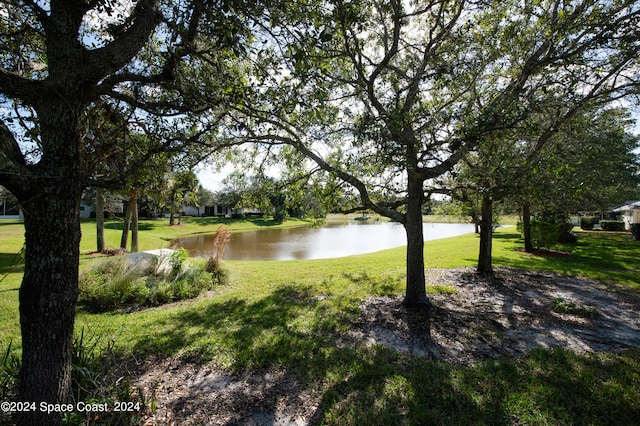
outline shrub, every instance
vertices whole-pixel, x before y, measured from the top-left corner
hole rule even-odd
[[[558,224],[559,231],[558,240],[559,243],[574,243],[577,241],[577,237],[573,232],[573,224],[569,221],[565,221]]]
[[[212,289],[222,279],[217,279],[213,273],[207,271],[202,263],[189,263],[185,262],[186,251],[176,251],[170,259],[172,267],[172,272],[169,276],[156,272],[133,267],[127,267],[123,259],[117,259],[99,263],[92,270],[84,272],[80,275],[79,300],[88,310],[95,312],[101,312],[113,309],[127,307],[154,306],[180,300],[194,298],[204,291]]]
[[[82,401],[88,404],[99,404],[106,403],[112,407],[116,402],[129,404],[135,410],[118,412],[111,411],[91,413],[91,424],[137,424],[148,410],[149,405],[153,406],[154,401],[146,400],[140,387],[134,393],[131,388],[129,378],[121,376],[121,370],[116,377],[113,373],[119,370],[113,355],[113,341],[105,342],[100,335],[90,333],[83,327],[73,340],[72,350],[70,396],[71,402],[76,403]],[[17,392],[18,375],[21,365],[20,353],[10,345],[0,356],[0,401],[14,401]],[[63,414],[63,424],[70,425],[84,425],[89,423],[87,413],[73,411]],[[0,424],[12,424],[7,417],[3,417],[4,413],[0,413]]]
[[[140,278],[142,272],[134,268],[127,268],[125,264],[125,258],[121,258],[100,262],[95,265],[94,269],[80,274],[79,285],[79,300],[86,305],[95,310],[101,311],[111,309],[117,306],[125,304],[132,304],[142,298],[143,288],[136,281]]]
[[[602,220],[599,222],[602,230],[607,231],[623,231],[625,230],[625,226],[623,221],[611,220]]]
[[[640,241],[640,223],[636,224],[631,224],[631,232],[634,239],[634,240],[639,241]]]
[[[580,217],[580,222],[579,220],[580,227],[581,229],[586,230],[593,230],[594,226],[595,226],[596,218],[594,217],[588,217],[584,216],[586,217]]]
[[[178,275],[181,271],[183,267],[185,261],[187,260],[188,256],[187,250],[183,248],[179,248],[172,253],[169,258],[169,263],[171,266],[171,271],[174,276]]]
[[[17,390],[18,377],[21,363],[20,358],[19,351],[12,347],[12,342],[10,341],[6,349],[0,353],[0,401],[6,401],[13,400]]]
[[[191,265],[175,278],[174,281],[169,284],[170,292],[173,300],[183,300],[197,297],[202,292],[212,289],[215,283],[212,274],[206,271],[200,266]]]
[[[567,244],[576,242],[577,238],[573,231],[573,225],[569,218],[561,214],[556,216],[551,216],[549,220],[545,221],[538,218],[531,218],[531,238],[534,248],[539,249],[548,249],[557,243]],[[517,222],[517,230],[523,237],[524,231],[524,225],[522,221]]]
[[[531,238],[533,246],[537,249],[548,249],[557,243],[559,232],[559,225],[554,223],[546,222],[536,218],[531,218]]]
[[[274,222],[278,224],[280,224],[287,220],[288,216],[288,212],[284,209],[277,209],[275,213],[274,214]]]

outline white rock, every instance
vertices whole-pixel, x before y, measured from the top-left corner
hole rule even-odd
[[[175,250],[169,249],[159,249],[157,250],[152,250],[134,253],[127,255],[126,262],[126,267],[129,268],[143,269],[148,271],[152,271],[159,274],[166,274],[170,273],[172,268],[169,260],[171,255],[175,252]]]

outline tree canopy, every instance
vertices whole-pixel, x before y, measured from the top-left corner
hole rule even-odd
[[[292,145],[321,168],[355,187],[364,207],[404,224],[407,235],[407,304],[425,304],[421,214],[426,183],[450,171],[464,157],[514,127],[527,125],[536,149],[542,148],[563,123],[584,108],[637,94],[638,41],[635,30],[639,12],[636,2],[585,1],[570,3],[552,0],[535,2],[485,2],[463,1],[407,2],[396,0],[387,2],[338,0],[325,3],[295,3],[277,17],[284,23],[262,31],[263,44],[253,54],[256,82],[253,93],[237,109],[237,124],[232,130],[238,138],[268,145]]]
[[[112,173],[97,173],[112,160],[131,171],[159,152],[179,153],[189,146],[211,147],[212,139],[203,137],[219,125],[239,74],[233,73],[240,61],[234,60],[247,40],[249,15],[259,12],[258,2],[189,0],[177,3],[159,0],[122,1],[108,0],[61,0],[39,1],[3,0],[0,14],[0,182],[16,196],[24,212],[25,238],[25,270],[20,292],[20,318],[22,337],[22,361],[19,396],[22,401],[65,402],[68,396],[73,329],[77,297],[80,230],[79,223],[79,203],[85,186],[112,185]],[[92,107],[105,113],[109,107],[125,118],[129,128],[153,136],[146,147],[128,145],[128,138],[112,140],[88,137],[83,117]],[[55,424],[61,422],[61,414],[19,413],[17,422],[21,424]],[[216,70],[207,81],[207,105],[202,106],[200,70]],[[127,162],[119,163],[123,154]]]

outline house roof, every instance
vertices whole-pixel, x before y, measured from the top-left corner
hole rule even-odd
[[[622,212],[632,210],[640,209],[640,200],[638,201],[632,202],[628,204],[618,208],[614,209],[613,212]]]

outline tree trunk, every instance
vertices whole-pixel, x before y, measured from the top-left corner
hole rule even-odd
[[[423,307],[429,305],[429,301],[426,294],[425,279],[424,256],[424,242],[422,216],[422,200],[423,194],[422,181],[417,180],[414,182],[410,179],[408,187],[408,198],[404,226],[407,237],[407,251],[406,266],[407,272],[405,297],[403,304],[407,306]]]
[[[132,207],[131,194],[130,192],[128,201],[126,207],[124,223],[122,233],[121,239],[120,248],[126,250],[128,243],[128,237],[132,219]]]
[[[172,204],[170,207],[170,220],[169,225],[171,226],[175,225],[175,206]]]
[[[28,175],[15,177],[12,185],[23,209],[25,233],[25,265],[23,278],[19,293],[19,306],[22,343],[22,362],[17,400],[22,402],[60,404],[68,401],[69,393],[75,311],[78,294],[79,247],[81,235],[80,224],[80,202],[86,177],[81,168],[78,128],[78,105],[73,105],[71,99],[51,95],[35,106],[39,121],[43,151],[39,161]],[[16,414],[17,425],[56,425],[62,422],[62,413],[48,414],[38,410]]]
[[[484,196],[482,202],[480,233],[480,242],[477,272],[486,277],[491,278],[495,275],[492,267],[492,233],[493,229],[492,218],[492,208],[493,200],[488,196]]]
[[[96,188],[96,231],[97,247],[97,251],[101,253],[105,251],[104,223],[104,205],[103,188]]]
[[[534,249],[531,237],[531,224],[530,203],[526,200],[523,205],[523,228],[525,251],[528,252],[533,252]]]
[[[138,250],[138,225],[139,219],[138,215],[137,194],[137,190],[134,190],[132,195],[130,199],[131,209],[131,252],[136,253]]]
[[[24,213],[26,251],[25,258],[25,271],[19,294],[19,304],[22,339],[22,366],[20,372],[18,401],[57,403],[67,402],[69,394],[72,346],[75,313],[78,291],[78,275],[80,232],[79,208],[82,189],[75,183],[57,182],[57,187],[43,188],[37,196],[21,201]],[[61,423],[61,414],[48,414],[37,411],[28,413],[18,413],[16,419],[19,425],[53,425]]]

